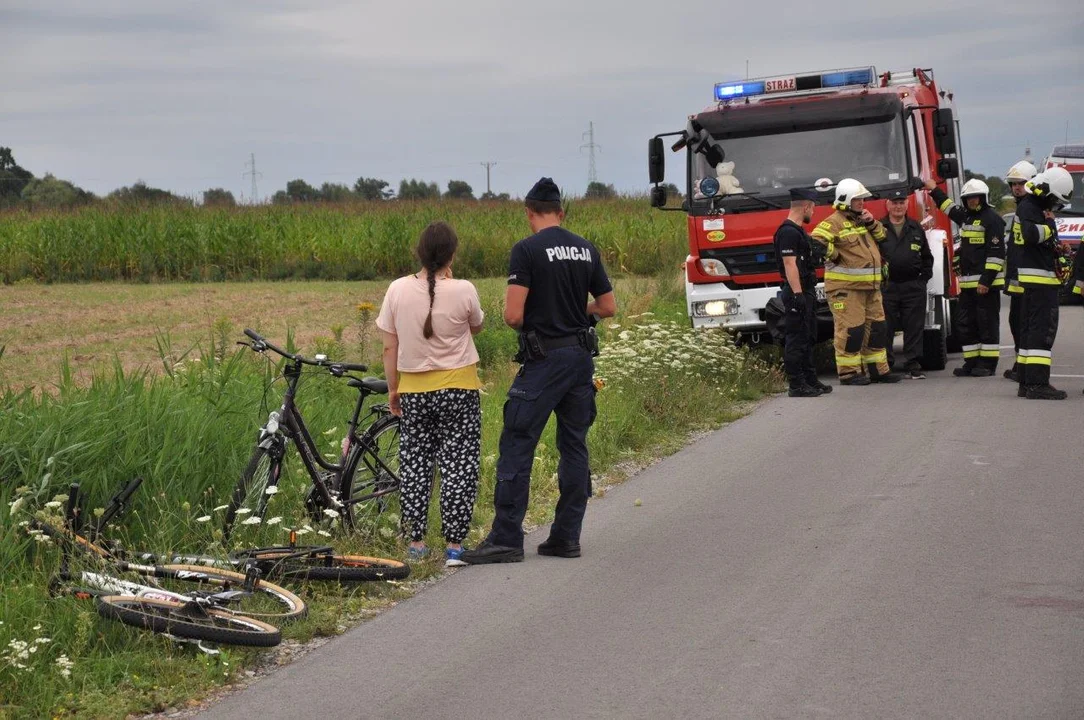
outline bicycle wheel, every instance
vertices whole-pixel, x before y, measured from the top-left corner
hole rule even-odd
[[[171,564],[154,567],[146,566],[126,566],[125,569],[156,578],[155,584],[165,590],[185,595],[194,591],[212,593],[230,590],[243,590],[246,578],[244,574],[228,570],[195,565]],[[241,615],[279,622],[299,619],[305,616],[308,610],[306,603],[294,593],[273,583],[259,579],[251,594],[240,596],[228,606],[219,608],[227,612],[235,611]]]
[[[251,555],[261,569],[271,575],[290,579],[331,581],[340,583],[404,579],[410,575],[409,566],[402,562],[390,559],[364,556],[329,554],[299,555],[295,552],[273,550],[264,552],[257,552]]]
[[[397,495],[399,487],[399,456],[400,418],[389,415],[374,422],[356,441],[342,476],[339,491],[344,505],[343,520],[345,525],[351,529],[360,524],[366,515],[374,515],[389,509],[397,510]]]
[[[164,600],[126,596],[100,596],[97,602],[97,609],[100,615],[133,626],[188,639],[201,640],[224,644],[259,647],[273,647],[281,642],[281,632],[273,626],[261,621],[217,609],[207,609],[202,612],[189,612],[186,603]]]
[[[281,468],[281,461],[275,458],[267,448],[257,446],[235,487],[226,511],[223,530],[224,537],[228,540],[235,522],[242,522],[249,517],[258,517],[262,519],[266,512],[268,500],[267,489],[277,486]]]

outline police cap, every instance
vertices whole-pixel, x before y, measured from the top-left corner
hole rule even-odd
[[[539,181],[538,180],[527,194],[525,199],[540,202],[561,202],[561,196],[560,189],[550,177],[542,177]]]
[[[884,195],[885,199],[891,201],[896,200],[894,201],[906,200],[910,194],[907,190],[898,188],[887,191]]]
[[[791,188],[789,192],[791,202],[806,201],[811,201],[816,202],[818,198],[818,193],[811,188],[803,188]]]

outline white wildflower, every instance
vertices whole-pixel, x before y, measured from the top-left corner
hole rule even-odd
[[[274,495],[279,492],[278,487],[274,485],[271,485],[266,488],[264,492],[267,495]]]
[[[282,522],[282,517],[278,516],[267,520],[266,525],[276,525]]]
[[[15,516],[25,503],[25,497],[20,497],[10,503],[10,516]]]
[[[235,514],[238,515],[243,515],[248,514],[252,512],[250,508],[246,508],[242,507],[242,508],[237,509]]]
[[[211,515],[206,515],[195,518],[196,522],[204,523],[207,522],[211,519]]]
[[[325,516],[332,518],[336,518],[340,517],[340,513],[336,510],[330,508],[326,508],[323,512]]]
[[[227,509],[229,506],[226,504],[222,505],[220,505],[214,508],[212,512],[218,512],[222,510]]]
[[[325,436],[329,436],[333,435],[338,432],[338,428],[336,427],[328,430],[323,433]]]
[[[324,537],[331,537],[331,533],[324,530],[319,530],[318,529],[317,534]]]
[[[244,525],[255,525],[261,523],[261,518],[257,516],[253,516],[244,520],[241,524]]]
[[[55,663],[61,675],[66,679],[70,678],[71,674],[71,670],[74,666],[74,663],[65,655],[63,654],[56,658]]]

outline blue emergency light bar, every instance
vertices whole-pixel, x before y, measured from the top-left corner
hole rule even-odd
[[[719,83],[715,85],[715,99],[719,102],[745,97],[817,90],[855,86],[867,86],[872,84],[876,77],[875,67],[871,67],[826,71],[802,76],[782,76],[731,83]]]

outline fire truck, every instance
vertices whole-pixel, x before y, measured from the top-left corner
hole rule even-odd
[[[1055,145],[1041,167],[1045,170],[1054,167],[1062,167],[1072,175],[1074,185],[1071,204],[1055,214],[1059,240],[1069,246],[1074,256],[1074,265],[1084,262],[1084,258],[1079,250],[1084,228],[1084,144]],[[1074,278],[1071,274],[1061,291],[1061,299],[1063,303],[1081,302],[1081,296],[1073,293]]]
[[[719,83],[714,87],[714,104],[688,119],[685,130],[658,134],[648,142],[652,207],[686,213],[689,251],[684,267],[688,314],[694,327],[723,327],[754,343],[771,341],[766,328],[782,282],[771,239],[789,211],[789,190],[798,187],[814,189],[819,195],[811,228],[833,212],[834,186],[844,178],[857,178],[875,195],[865,205],[878,219],[888,213],[879,194],[901,187],[912,192],[907,213],[925,225],[935,262],[934,276],[929,283],[923,364],[927,369],[943,369],[953,345],[952,315],[958,290],[952,269],[953,227],[921,187],[924,180],[933,177],[950,196],[959,198],[960,148],[952,94],[937,87],[931,68],[878,73],[873,66]],[[685,151],[684,197],[680,207],[673,207],[665,182],[665,148],[670,143],[672,152]],[[823,299],[823,282],[818,282],[819,341],[831,337],[831,315]]]

